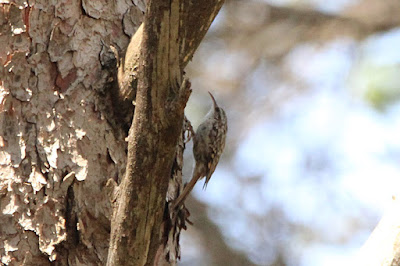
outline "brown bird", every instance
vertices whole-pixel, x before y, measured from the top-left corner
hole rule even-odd
[[[211,177],[215,170],[225,146],[225,143],[227,131],[227,118],[224,110],[220,107],[218,105],[213,95],[209,92],[210,95],[213,102],[211,109],[205,117],[203,122],[199,126],[195,134],[193,141],[193,153],[195,160],[195,166],[193,172],[191,181],[186,185],[183,191],[173,203],[173,208],[179,207],[187,197],[199,179],[206,177],[206,179],[202,189],[205,189]]]

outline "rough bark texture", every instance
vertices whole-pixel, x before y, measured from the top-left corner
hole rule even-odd
[[[111,74],[107,67],[110,61],[108,45],[126,47],[129,39],[141,22],[142,14],[133,4],[122,1],[114,2],[84,1],[30,1],[28,6],[20,5],[18,1],[0,5],[0,42],[3,46],[0,50],[0,184],[0,249],[1,263],[8,264],[44,265],[54,260],[61,263],[93,265],[104,264],[107,258],[111,211],[109,200],[102,188],[110,176],[118,180],[124,172],[126,159],[126,143],[107,120],[112,112],[112,107],[106,100],[109,94],[105,85]]]
[[[166,243],[162,241],[165,227],[170,216],[165,216],[167,191],[172,171],[179,136],[181,135],[184,118],[184,109],[190,93],[188,81],[182,82],[183,70],[183,59],[181,55],[185,49],[187,27],[185,23],[190,1],[179,0],[168,2],[155,0],[150,2],[142,29],[142,38],[135,37],[131,40],[142,39],[139,61],[139,81],[134,119],[129,133],[128,156],[126,174],[117,192],[118,196],[113,217],[108,261],[107,265],[148,265],[168,263],[175,263],[171,259],[172,255],[164,251]],[[136,72],[135,67],[128,67]],[[172,226],[171,231],[176,227]]]
[[[221,8],[225,0],[209,0],[205,1],[185,0],[179,8],[185,12],[180,15],[179,22],[183,26],[180,32],[182,39],[181,51],[179,55],[179,61],[182,68],[186,66],[192,58],[195,51],[197,49],[208,30],[211,24]],[[135,98],[136,94],[139,63],[143,32],[143,27],[140,27],[131,40],[126,52],[119,60],[118,77],[119,88],[120,116],[123,117],[126,123],[132,121],[133,107],[131,103]]]
[[[121,93],[117,89],[117,69],[115,55],[123,56],[130,39],[141,23],[144,7],[141,1],[138,9],[131,1],[93,1],[63,0],[52,2],[37,0],[25,5],[16,0],[0,4],[0,120],[0,248],[1,264],[47,265],[52,261],[62,265],[104,265],[107,260],[112,209],[106,184],[110,179],[119,184],[125,172],[127,143],[125,142],[127,122],[119,110]],[[173,227],[168,221],[168,215],[163,213],[168,183],[169,199],[175,198],[181,184],[182,153],[183,149],[182,127],[183,115],[176,117],[170,122],[169,115],[182,113],[184,100],[177,100],[175,90],[163,91],[156,88],[175,88],[180,81],[160,79],[156,84],[151,80],[143,81],[138,98],[138,107],[141,111],[136,118],[139,127],[132,129],[133,134],[146,130],[152,134],[151,142],[141,136],[130,138],[128,177],[140,168],[135,167],[137,163],[153,174],[146,177],[135,175],[133,186],[137,185],[132,196],[142,200],[125,202],[140,211],[130,228],[149,240],[143,252],[149,261],[154,260],[155,252],[159,247],[165,248],[160,253],[165,261],[175,261],[179,255],[179,230],[169,231]],[[170,73],[168,77],[176,77],[184,66],[180,61],[188,61],[216,14],[209,14],[209,23],[196,30],[185,27],[186,38],[179,33],[180,39],[188,42],[185,47],[180,46],[159,54],[165,58],[152,59],[166,63],[174,61],[179,68],[177,73]],[[204,7],[210,4],[221,7],[223,1],[209,0]],[[171,16],[172,24],[185,18]],[[160,34],[160,25],[153,24],[153,30]],[[163,145],[168,149],[160,150],[153,145]],[[153,35],[149,35],[147,42],[153,43]],[[198,3],[184,2],[194,8]],[[178,57],[172,60],[169,56],[172,52]],[[171,32],[163,32],[166,36],[173,37]],[[116,190],[110,195],[114,198],[118,194]],[[146,216],[144,210],[155,217]],[[173,14],[181,12],[180,6]],[[153,222],[152,227],[148,227],[149,220]],[[151,57],[142,62],[151,62]],[[159,109],[163,102],[168,104]],[[191,32],[191,40],[186,32]],[[149,77],[147,71],[143,77]],[[161,16],[154,21],[165,18]]]
[[[160,232],[166,201],[167,190],[175,154],[175,150],[182,127],[186,102],[190,94],[190,90],[185,85],[180,89],[182,77],[182,70],[179,59],[182,38],[179,34],[180,17],[181,13],[179,0],[168,2],[162,1],[150,1],[145,18],[139,72],[140,74],[135,113],[128,139],[128,155],[126,173],[120,187],[111,226],[110,249],[107,265],[150,265],[154,264],[156,252],[161,243],[161,237]]]

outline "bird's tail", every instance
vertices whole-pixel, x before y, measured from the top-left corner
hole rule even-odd
[[[184,187],[183,191],[173,203],[173,209],[177,208],[182,204],[194,187],[198,180],[198,179],[202,177],[202,169],[199,169],[196,165],[195,168],[193,172],[192,178],[188,184]]]

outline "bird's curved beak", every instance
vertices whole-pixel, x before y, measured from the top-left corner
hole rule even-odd
[[[214,108],[218,107],[218,106],[215,99],[213,95],[208,91],[209,94],[213,102],[213,106]]]

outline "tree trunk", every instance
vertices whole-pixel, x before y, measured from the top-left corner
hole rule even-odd
[[[181,186],[182,152],[184,148],[182,130],[186,128],[183,117],[183,109],[188,93],[176,98],[183,68],[187,64],[224,1],[210,0],[200,2],[179,1],[182,5],[168,4],[163,11],[176,6],[169,21],[172,32],[159,31],[165,18],[160,14],[162,1],[151,3],[147,19],[154,18],[154,23],[143,26],[145,44],[140,57],[142,33],[129,40],[141,24],[144,13],[130,1],[60,1],[54,2],[36,1],[25,6],[14,3],[0,4],[0,44],[0,152],[0,246],[1,264],[45,265],[54,262],[61,265],[104,265],[107,260],[111,231],[118,227],[111,226],[112,209],[125,205],[124,213],[130,217],[124,228],[129,228],[128,242],[134,246],[121,247],[138,260],[128,262],[135,265],[150,264],[154,262],[174,264],[179,256],[178,235],[185,221],[171,220],[169,214],[165,212],[166,198],[172,199],[176,197]],[[160,34],[170,38],[169,49],[156,52],[161,57],[151,66],[151,51],[160,39]],[[129,135],[129,146],[125,140],[134,108],[130,104],[134,98],[138,74],[140,77],[135,119]],[[161,61],[160,81],[149,76]],[[147,244],[136,247],[138,234]],[[136,74],[138,62],[134,57],[146,64]],[[168,103],[169,114],[159,108],[164,103]],[[126,185],[132,194],[123,196]],[[164,65],[172,60],[175,68]],[[157,150],[157,144],[168,149]],[[117,208],[113,217],[119,218]],[[141,133],[148,132],[147,140]],[[111,186],[122,182],[121,187]],[[184,92],[189,88],[182,86]]]

